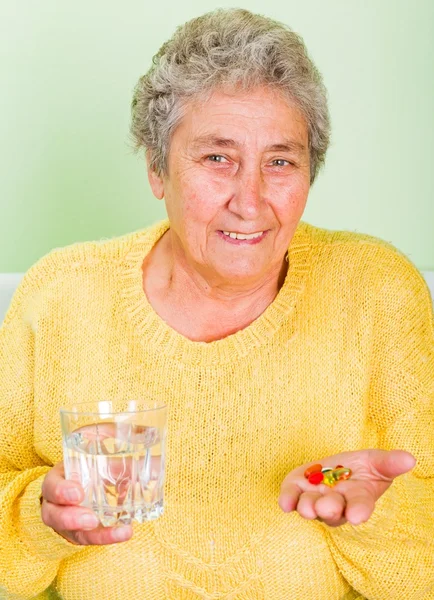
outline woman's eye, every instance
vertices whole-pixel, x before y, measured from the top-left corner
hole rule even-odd
[[[212,162],[216,162],[221,163],[227,160],[226,159],[226,158],[220,155],[210,155],[206,158]]]
[[[286,166],[288,164],[292,164],[288,161],[283,159],[276,159],[272,161],[273,166],[277,166],[282,167]]]

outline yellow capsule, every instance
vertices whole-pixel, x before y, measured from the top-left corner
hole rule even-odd
[[[352,472],[351,469],[347,468],[342,468],[338,469],[336,469],[332,472],[334,476],[337,481],[345,480],[351,477]]]
[[[323,473],[324,476],[323,483],[330,487],[332,487],[337,483],[337,479],[335,478],[334,473],[333,471],[325,471],[327,472]]]

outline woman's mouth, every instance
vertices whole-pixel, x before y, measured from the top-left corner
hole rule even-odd
[[[230,243],[237,245],[246,245],[244,244],[253,245],[259,243],[262,241],[268,232],[268,230],[264,231],[261,231],[249,233],[238,232],[224,231],[217,231],[221,238]]]

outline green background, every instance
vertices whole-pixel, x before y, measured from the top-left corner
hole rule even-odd
[[[153,198],[147,182],[143,158],[132,153],[128,131],[130,99],[136,80],[150,67],[151,57],[180,23],[218,6],[234,6],[230,1],[191,0],[187,3],[169,2],[86,0],[67,2],[56,0],[0,0],[0,165],[0,272],[22,272],[52,248],[81,240],[109,237],[144,227],[165,215],[163,203]],[[331,229],[345,229],[377,235],[401,249],[422,270],[434,270],[434,0],[365,0],[361,2],[346,0],[275,1],[237,1],[237,5],[284,21],[303,36],[311,55],[322,73],[329,92],[333,137],[325,169],[312,189],[303,220]]]

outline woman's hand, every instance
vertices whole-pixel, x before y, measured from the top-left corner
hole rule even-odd
[[[282,484],[279,504],[284,512],[298,511],[301,516],[307,519],[317,519],[332,527],[340,526],[348,522],[355,525],[365,522],[369,519],[374,509],[376,501],[390,486],[394,478],[412,469],[416,463],[416,459],[409,452],[398,450],[388,451],[371,449],[367,450],[341,453],[318,461],[312,462],[297,468],[288,474]],[[310,466],[317,463],[334,468],[338,465],[351,468],[352,473],[351,478],[339,482],[331,488],[322,483],[318,485],[311,484],[304,476],[305,470]]]
[[[43,499],[41,509],[42,521],[70,542],[80,545],[96,545],[111,544],[128,540],[132,535],[132,526],[103,527],[95,514],[91,509],[79,506],[84,497],[84,490],[78,482],[65,480],[63,462],[56,464],[47,474],[42,485]]]

